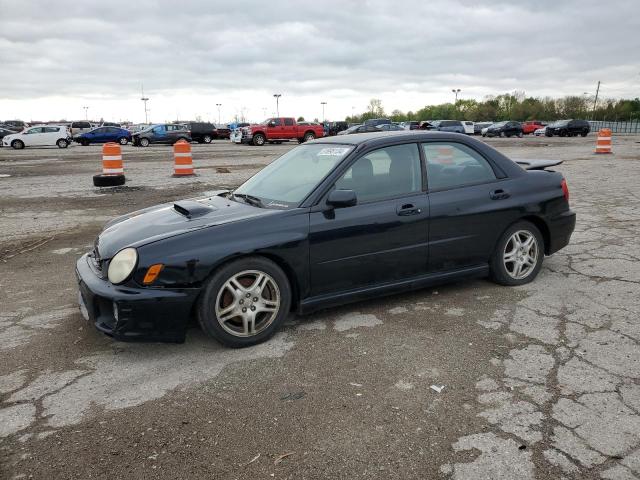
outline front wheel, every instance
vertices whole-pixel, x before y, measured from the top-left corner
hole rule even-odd
[[[518,135],[517,133],[518,138],[523,138],[523,134],[524,136],[523,132],[518,132]]]
[[[541,234],[537,227],[528,221],[520,221],[508,228],[499,239],[490,262],[490,273],[492,280],[501,285],[514,286],[526,284],[534,280],[542,266],[544,254],[544,242]]]
[[[25,143],[20,140],[13,140],[11,143],[12,148],[17,149],[24,149],[25,147]]]
[[[583,130],[581,133],[582,138],[583,137],[586,137],[588,135],[588,131],[587,130]]]
[[[203,142],[207,144],[211,143],[212,139],[213,138],[209,135],[205,135],[202,139]]]
[[[67,140],[63,139],[59,139],[56,143],[56,144],[59,148],[63,149],[68,147],[69,143]]]
[[[147,138],[141,138],[139,141],[139,145],[143,147],[148,147],[150,144],[150,140]]]
[[[264,135],[262,134],[257,134],[253,136],[253,140],[252,141],[255,146],[263,146],[265,143],[266,139]]]
[[[249,257],[234,261],[224,266],[211,277],[204,290],[198,303],[197,312],[198,321],[204,332],[224,345],[235,348],[251,346],[265,341],[274,335],[288,315],[291,303],[291,288],[284,272],[272,261],[262,257]]]

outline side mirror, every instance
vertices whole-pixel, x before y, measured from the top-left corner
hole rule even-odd
[[[352,190],[343,190],[338,189],[331,191],[327,199],[326,204],[334,208],[341,208],[354,206],[357,204],[357,200],[356,193]]]
[[[268,123],[268,127],[274,127],[276,126],[275,122],[272,121]]]

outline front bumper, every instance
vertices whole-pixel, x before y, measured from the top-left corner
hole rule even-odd
[[[569,244],[570,238],[575,228],[576,220],[576,216],[575,212],[569,210],[557,216],[550,219],[549,223],[550,241],[546,254],[551,255]]]
[[[114,285],[98,276],[90,265],[90,258],[85,254],[76,262],[76,274],[79,287],[81,310],[83,305],[89,322],[93,323],[97,329],[114,338],[123,341],[140,340],[174,342],[183,342],[193,306],[200,289],[172,289],[136,288],[120,285]]]

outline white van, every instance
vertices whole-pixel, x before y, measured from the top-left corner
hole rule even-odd
[[[31,127],[25,128],[22,132],[5,136],[2,139],[3,146],[10,146],[16,149],[22,149],[26,147],[37,146],[52,146],[56,145],[60,148],[67,148],[71,141],[71,137],[67,126],[41,125],[37,125]]]
[[[470,121],[462,121],[463,126],[465,130],[465,134],[472,135],[474,134],[474,122]]]

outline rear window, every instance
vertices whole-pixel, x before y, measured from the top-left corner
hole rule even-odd
[[[292,118],[285,118],[284,121],[284,125],[287,126],[293,126],[294,124],[294,122]]]

